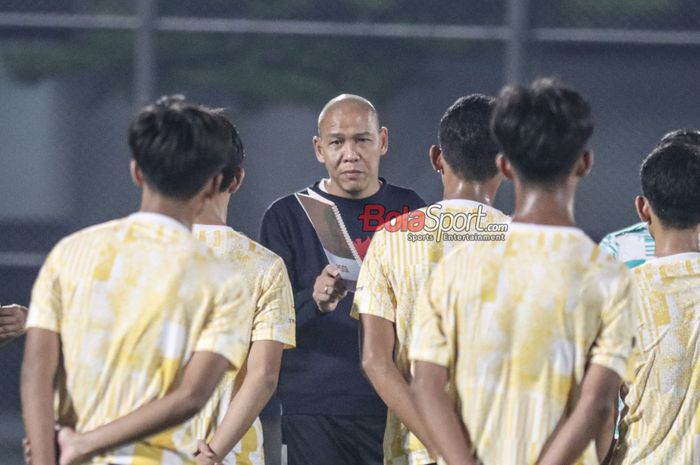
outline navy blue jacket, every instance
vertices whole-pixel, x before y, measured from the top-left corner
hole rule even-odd
[[[260,243],[282,257],[286,265],[293,289],[297,323],[296,348],[284,351],[277,394],[282,404],[283,414],[386,416],[386,408],[361,371],[358,341],[358,322],[349,315],[354,294],[350,293],[339,302],[335,311],[325,314],[319,312],[312,296],[314,281],[328,262],[314,229],[301,206],[293,194],[277,200],[266,211],[261,226]],[[338,197],[321,191],[318,182],[309,188],[336,204],[360,256],[364,257],[381,209],[403,213],[425,206],[425,202],[414,191],[388,184],[384,179],[379,191],[368,198],[357,200]],[[361,216],[368,204],[375,217],[369,218]]]

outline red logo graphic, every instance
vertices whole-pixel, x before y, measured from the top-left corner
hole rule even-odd
[[[384,206],[379,204],[366,204],[363,211],[357,218],[362,222],[362,232],[375,232],[379,230],[384,229],[391,232],[400,230],[404,231],[417,232],[421,230],[425,224],[425,213],[418,211],[410,212],[409,206],[403,206],[402,211],[392,210],[386,210]],[[392,222],[395,218],[397,220]]]
[[[359,256],[363,261],[371,241],[371,237],[367,237],[364,239],[356,238],[353,242],[355,248]]]

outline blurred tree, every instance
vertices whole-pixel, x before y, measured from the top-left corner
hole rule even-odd
[[[182,33],[164,32],[157,35],[158,88],[187,91],[197,87],[217,89],[235,94],[246,108],[257,108],[270,102],[282,103],[289,102],[317,105],[340,90],[363,93],[379,101],[397,94],[407,87],[426,78],[421,69],[436,55],[459,59],[471,44],[454,41],[439,41],[329,37],[316,36],[234,35],[214,33]],[[344,22],[372,22],[485,25],[503,23],[506,0],[346,0],[337,3],[320,0],[244,0],[233,2],[229,0],[159,0],[159,16],[295,20]],[[18,40],[3,52],[11,75],[22,82],[33,82],[48,78],[86,72],[105,82],[99,88],[117,88],[126,92],[132,85],[133,33],[126,31],[79,31],[61,40]],[[637,27],[647,24],[685,25],[690,21],[700,22],[700,2],[692,0],[534,0],[533,20],[536,25],[599,27]],[[133,14],[135,3],[112,0],[92,1],[62,0],[81,13]]]

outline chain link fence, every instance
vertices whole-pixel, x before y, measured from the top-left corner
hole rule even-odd
[[[449,0],[349,0],[337,3],[318,0],[230,1],[223,0],[169,1],[0,0],[0,161],[0,302],[28,303],[31,286],[43,258],[60,237],[92,224],[137,210],[139,195],[128,175],[127,123],[141,102],[161,94],[179,92],[201,102],[225,108],[240,129],[247,151],[245,184],[232,200],[230,224],[255,238],[265,208],[273,199],[307,185],[325,174],[311,152],[317,113],[324,102],[343,91],[364,95],[376,103],[383,123],[390,129],[390,152],[383,160],[382,175],[394,183],[414,187],[428,202],[440,199],[441,185],[428,165],[427,150],[436,137],[437,122],[447,106],[459,96],[470,92],[496,93],[506,80],[528,81],[540,75],[557,75],[580,89],[592,103],[597,127],[591,144],[597,158],[593,173],[583,182],[577,202],[579,223],[596,240],[606,233],[636,221],[632,201],[638,190],[638,164],[664,132],[681,127],[698,127],[697,101],[700,85],[694,64],[700,60],[700,4],[695,0]],[[22,343],[22,339],[0,349],[0,465],[21,464],[18,377]],[[507,184],[498,196],[497,205],[508,212],[512,207],[512,190]]]

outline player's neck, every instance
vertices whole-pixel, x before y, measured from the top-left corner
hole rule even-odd
[[[498,186],[498,182],[491,181],[483,183],[477,182],[468,182],[455,177],[451,179],[444,178],[443,200],[464,199],[479,202],[491,206],[493,203]],[[442,176],[447,176],[447,173]]]
[[[574,215],[575,185],[566,185],[554,187],[524,186],[519,182],[515,180],[515,208],[512,218],[514,222],[518,222],[559,226],[576,226]]]
[[[699,228],[690,228],[681,230],[675,229],[664,229],[654,233],[655,243],[655,256],[660,257],[692,252],[700,252],[698,241]]]
[[[215,197],[214,199],[210,200],[202,211],[195,219],[196,224],[212,225],[223,226],[227,226],[227,221],[229,200],[230,196],[227,195],[225,198],[222,196]]]
[[[183,201],[144,191],[139,212],[158,213],[170,217],[183,224],[189,229],[191,229],[200,207],[196,205],[194,201]]]

